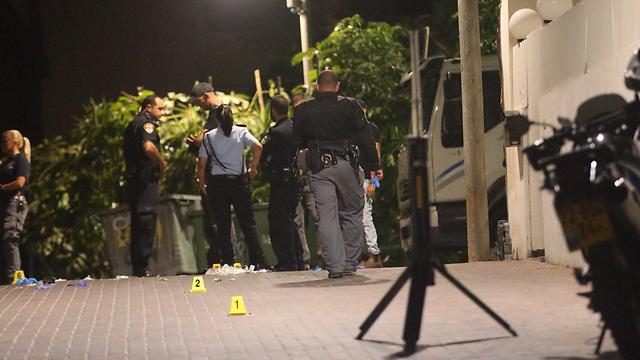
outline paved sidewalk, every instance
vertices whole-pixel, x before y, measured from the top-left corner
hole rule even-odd
[[[208,293],[189,294],[192,278],[188,276],[157,278],[88,281],[88,287],[75,287],[76,281],[57,284],[49,290],[0,286],[0,358],[13,359],[292,359],[374,359],[394,358],[402,348],[402,334],[408,290],[407,285],[362,341],[355,340],[359,326],[403,269],[387,268],[359,271],[357,276],[333,280],[326,279],[326,272],[305,272],[249,274],[221,277],[222,282],[213,282],[214,276],[204,277]],[[450,272],[508,321],[521,336],[512,339],[503,329],[440,276],[436,278],[437,286],[429,288],[418,352],[411,358],[424,359],[594,359],[592,354],[599,331],[598,317],[586,308],[586,300],[574,294],[585,289],[576,284],[569,269],[532,261],[517,262],[496,262],[449,265]],[[250,316],[226,316],[233,295],[243,295]],[[611,338],[606,338],[601,359],[617,359]]]

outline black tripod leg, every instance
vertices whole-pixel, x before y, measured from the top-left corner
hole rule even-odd
[[[604,339],[605,333],[607,329],[606,323],[605,323],[602,328],[602,330],[599,337],[596,348],[594,353],[595,355],[599,355],[601,350],[602,344]]]
[[[442,264],[438,263],[434,263],[433,266],[449,281],[469,298],[477,305],[489,315],[513,336],[518,336],[516,332],[511,328],[509,324],[490,308],[469,290],[465,286],[452,276]]]
[[[405,321],[405,325],[403,339],[405,341],[404,354],[409,355],[415,353],[416,345],[420,332],[422,319],[423,309],[426,293],[426,289],[429,277],[427,271],[416,270],[412,276],[411,286],[410,291],[408,304]]]
[[[361,340],[366,333],[381,314],[390,303],[406,282],[412,274],[411,267],[407,267],[389,290],[360,327],[360,332],[356,339]]]

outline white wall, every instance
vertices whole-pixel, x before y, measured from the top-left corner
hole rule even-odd
[[[522,111],[532,119],[549,124],[556,124],[558,116],[574,118],[578,104],[592,96],[603,93],[618,93],[630,100],[634,94],[624,88],[623,75],[626,65],[634,50],[640,43],[640,0],[583,0],[555,21],[533,32],[522,42],[502,51],[503,58],[510,57],[510,68],[505,67],[505,91],[510,90],[510,103],[505,102],[505,109]],[[568,253],[552,204],[552,195],[539,190],[541,174],[528,171],[528,164],[520,158],[520,162],[511,160],[509,172],[514,172],[513,167],[523,167],[522,179],[508,183],[508,193],[516,192],[519,198],[529,197],[528,209],[517,208],[512,216],[525,217],[528,210],[530,222],[513,222],[510,208],[510,221],[514,232],[528,234],[533,245],[542,239],[547,262],[575,266],[583,264],[578,253]],[[526,144],[540,136],[551,134],[549,129],[534,128],[530,135],[522,140]],[[501,27],[503,33],[509,30],[502,20]],[[505,0],[508,9],[514,1]]]

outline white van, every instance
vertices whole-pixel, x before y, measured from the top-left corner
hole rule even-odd
[[[430,202],[430,218],[432,241],[434,245],[442,247],[466,247],[466,183],[464,171],[462,125],[461,81],[459,59],[446,59],[440,55],[423,60],[420,65],[422,85],[424,127],[428,140],[428,167]],[[503,113],[501,105],[501,81],[498,56],[487,56],[482,59],[484,107],[486,177],[489,213],[489,228],[492,247],[496,236],[498,220],[507,219],[505,183],[506,167],[505,169]],[[411,245],[410,192],[408,177],[407,151],[403,149],[398,156],[399,171],[397,185],[397,192],[400,211],[400,231],[403,248],[407,250]],[[406,74],[400,85],[410,84],[411,74]]]

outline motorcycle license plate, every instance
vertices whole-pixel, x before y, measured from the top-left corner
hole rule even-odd
[[[559,206],[557,210],[560,221],[562,225],[568,247],[572,251],[593,246],[603,242],[612,240],[614,236],[614,229],[605,205],[603,199],[597,197],[578,202]]]

